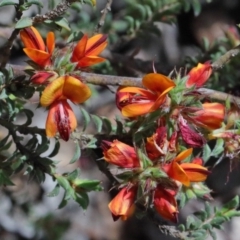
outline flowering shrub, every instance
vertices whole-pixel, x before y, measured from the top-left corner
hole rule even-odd
[[[176,70],[167,76],[156,72],[155,68],[141,78],[110,76],[100,74],[96,75],[92,74],[93,66],[106,61],[101,55],[112,40],[105,34],[96,34],[91,37],[86,32],[69,43],[65,43],[63,48],[57,47],[54,31],[47,32],[45,41],[35,24],[39,22],[51,23],[51,26],[67,28],[66,24],[61,16],[73,2],[81,3],[86,1],[63,1],[51,12],[31,18],[18,18],[13,35],[14,39],[19,33],[24,52],[30,60],[26,69],[8,65],[9,55],[7,51],[1,64],[0,123],[9,133],[1,140],[0,144],[3,160],[0,165],[0,182],[2,186],[14,185],[10,177],[25,168],[26,173],[40,182],[44,181],[46,175],[50,175],[57,184],[50,195],[57,195],[61,187],[65,192],[59,207],[64,207],[71,198],[86,210],[89,203],[88,191],[102,191],[101,181],[80,178],[78,167],[73,172],[61,174],[57,172],[56,162],[51,159],[57,154],[60,147],[59,138],[65,141],[74,140],[76,147],[76,153],[69,163],[74,163],[80,158],[81,150],[92,150],[101,153],[95,164],[104,163],[104,168],[98,168],[109,177],[117,194],[108,205],[114,221],[119,219],[126,220],[139,211],[149,216],[149,211],[154,211],[171,226],[167,234],[182,239],[204,239],[209,235],[216,239],[214,230],[233,217],[239,215],[238,207],[239,201],[238,196],[222,207],[212,209],[207,201],[212,199],[211,190],[205,183],[212,170],[208,163],[209,157],[238,159],[239,151],[239,99],[222,95],[218,96],[215,92],[203,88],[217,69],[216,62],[209,61],[198,63],[188,71]],[[116,105],[121,115],[114,125],[106,116],[100,117],[89,113],[82,105],[93,96],[89,84],[102,85],[117,85],[118,89],[115,93]],[[30,126],[34,113],[23,106],[35,93],[39,93],[39,107],[43,107],[48,112],[44,129]],[[176,227],[181,209],[189,200],[199,198],[206,200],[205,209],[189,217],[185,223]],[[150,22],[160,13],[153,11],[161,6],[144,0],[145,5],[141,7],[143,12],[148,3],[153,15],[148,18]],[[21,12],[33,4],[42,5],[37,1],[19,1],[16,11]],[[71,106],[80,104],[83,119],[80,124]],[[21,126],[14,121],[19,114],[26,114],[27,121]],[[96,126],[96,133],[91,135],[85,131],[92,120]],[[46,152],[49,148],[50,138],[55,140],[55,149],[46,156]],[[4,153],[13,143],[17,149],[6,157]],[[130,34],[137,33],[142,28],[139,22],[139,28],[129,25]],[[103,18],[110,10],[111,1],[108,1],[102,16]],[[7,0],[0,3],[0,7],[14,4]],[[159,223],[159,228],[165,229],[165,223]],[[131,23],[131,17],[126,15],[126,21]],[[100,21],[96,30],[100,30],[102,22]],[[94,5],[96,1],[87,1]],[[210,147],[210,141],[216,145]],[[219,61],[226,61],[221,56]],[[27,142],[27,135],[31,137]],[[196,6],[193,5],[196,14]],[[166,17],[170,17],[166,11]]]

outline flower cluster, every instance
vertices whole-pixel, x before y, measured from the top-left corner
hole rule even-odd
[[[208,169],[204,167],[203,168],[201,159],[197,158],[189,162],[182,162],[192,155],[192,148],[183,151],[175,157],[168,159],[169,154],[163,155],[162,161],[150,161],[147,165],[142,162],[143,160],[138,155],[134,148],[122,142],[116,140],[112,142],[103,141],[102,145],[104,157],[106,161],[128,171],[131,171],[131,175],[126,175],[122,184],[121,185],[121,190],[109,204],[109,208],[112,213],[115,220],[120,217],[123,219],[127,219],[132,212],[133,204],[139,200],[141,203],[150,205],[153,203],[158,213],[164,218],[177,223],[178,209],[176,197],[181,185],[189,187],[192,182],[200,182],[204,181],[209,173]],[[149,148],[149,152],[146,148],[148,157],[157,150]],[[148,203],[149,196],[152,202]],[[164,138],[160,140],[164,141]]]
[[[207,62],[194,67],[185,77],[178,77],[175,82],[168,77],[157,73],[150,73],[143,77],[142,84],[144,88],[134,87],[120,87],[116,94],[116,104],[123,116],[129,118],[129,121],[135,122],[135,127],[138,121],[141,127],[134,133],[144,132],[147,137],[143,135],[141,144],[133,139],[133,147],[117,140],[112,142],[104,141],[102,143],[103,154],[106,161],[117,166],[121,169],[121,173],[115,176],[120,181],[119,186],[120,191],[109,204],[109,208],[112,213],[115,220],[119,218],[126,219],[133,213],[133,207],[136,203],[148,207],[154,206],[157,212],[164,218],[171,221],[176,222],[179,210],[177,202],[181,192],[187,191],[187,189],[201,188],[202,184],[201,182],[205,181],[209,173],[208,169],[203,166],[203,161],[201,157],[191,157],[194,148],[202,148],[218,128],[219,130],[223,124],[225,115],[225,106],[216,102],[202,102],[201,94],[198,90],[208,79],[212,72],[211,64]],[[154,129],[154,133],[149,136],[148,132]],[[154,123],[151,128],[147,127],[150,123]],[[146,133],[144,127],[140,124],[146,124]],[[130,129],[131,134],[135,132]],[[151,122],[145,120],[149,118]]]
[[[91,91],[89,87],[82,82],[80,75],[74,74],[74,71],[85,68],[104,61],[105,59],[97,56],[103,51],[107,44],[107,36],[100,34],[94,36],[90,38],[86,35],[84,35],[74,48],[71,54],[65,54],[68,56],[62,56],[61,50],[55,50],[55,37],[53,32],[48,32],[45,44],[37,29],[33,27],[28,27],[20,31],[20,36],[25,48],[23,49],[26,54],[34,63],[35,71],[30,81],[34,84],[45,86],[40,99],[41,106],[49,108],[46,124],[46,133],[48,137],[54,137],[58,131],[61,138],[66,141],[70,138],[70,133],[76,129],[77,125],[77,119],[68,101],[68,100],[75,104],[79,104],[85,102],[91,95]],[[61,61],[66,63],[61,65]],[[65,61],[62,60],[64,57]]]

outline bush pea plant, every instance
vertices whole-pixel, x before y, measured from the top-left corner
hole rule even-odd
[[[7,134],[0,139],[0,183],[2,187],[14,185],[13,177],[17,174],[28,174],[30,181],[44,182],[47,174],[55,181],[55,187],[48,195],[53,197],[59,194],[60,188],[65,192],[58,208],[64,208],[70,199],[76,201],[82,209],[87,209],[89,204],[88,192],[104,190],[98,179],[82,179],[80,169],[61,174],[57,170],[58,162],[51,159],[65,146],[63,141],[74,141],[76,148],[73,158],[68,160],[71,165],[81,158],[81,152],[87,150],[96,151],[96,165],[108,178],[117,193],[115,197],[107,204],[114,220],[125,220],[138,213],[148,216],[149,220],[158,225],[160,231],[179,239],[205,239],[209,236],[216,240],[215,228],[221,229],[223,223],[239,215],[239,197],[237,196],[222,206],[213,207],[211,193],[205,181],[211,172],[208,162],[212,157],[222,161],[227,158],[233,161],[239,160],[240,143],[239,98],[203,86],[217,86],[221,78],[228,77],[228,84],[233,86],[238,74],[239,36],[230,28],[224,45],[220,49],[221,39],[211,47],[205,38],[203,55],[186,59],[181,69],[175,68],[167,75],[158,72],[153,62],[151,72],[147,72],[141,77],[119,76],[110,61],[114,56],[114,47],[140,37],[145,33],[159,35],[160,31],[155,22],[175,23],[177,14],[183,11],[193,11],[196,16],[202,11],[200,1],[153,1],[149,0],[133,1],[126,0],[124,12],[116,19],[112,19],[111,9],[112,1],[108,0],[102,11],[97,14],[97,21],[86,16],[86,12],[81,12],[85,3],[95,9],[96,0],[64,0],[60,2],[49,1],[49,11],[41,14],[42,2],[37,0],[1,0],[0,7],[8,5],[16,8],[14,27],[0,54],[0,125],[7,130]],[[120,118],[116,118],[114,123],[106,116],[98,116],[90,113],[85,104],[92,96],[91,85],[117,86],[114,103],[119,110]],[[32,125],[33,112],[25,107],[34,94],[38,96],[40,108],[44,108],[47,113],[44,129]],[[203,209],[188,216],[185,223],[179,224],[178,216],[181,210],[192,199],[203,199],[206,205]],[[19,41],[28,59],[25,67],[8,64],[14,42]],[[68,12],[77,9],[80,13],[76,21],[70,23]],[[39,13],[31,17],[26,17],[23,13],[34,6],[38,8]],[[71,104],[80,106],[82,119],[79,124]],[[87,130],[91,123],[95,125],[95,132],[89,135]],[[50,138],[54,143],[54,149],[48,155],[44,154],[50,148]],[[25,117],[24,124],[19,124],[15,121],[20,115]],[[103,51],[109,51],[112,57],[104,57]],[[162,220],[156,223],[153,215],[158,215]],[[58,46],[58,38],[64,42],[63,46]]]

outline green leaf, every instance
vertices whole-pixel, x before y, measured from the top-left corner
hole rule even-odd
[[[76,169],[72,172],[67,174],[66,178],[70,181],[72,181],[76,179],[79,175],[80,173],[80,169],[78,168]]]
[[[2,149],[3,145],[4,147],[7,142],[10,135],[8,134],[7,136],[0,141],[0,149],[1,147]]]
[[[207,52],[208,51],[210,47],[210,43],[208,39],[209,38],[203,37],[202,42],[203,49]]]
[[[10,140],[7,144],[0,148],[0,152],[6,150],[7,150],[12,146],[12,142],[14,141]]]
[[[75,163],[78,159],[79,161],[79,159],[81,155],[81,149],[79,145],[79,144],[78,140],[76,143],[75,141],[75,145],[76,147],[74,155],[70,161],[70,164]]]
[[[133,178],[134,175],[132,171],[125,171],[125,172],[117,174],[116,176],[115,174],[115,177],[122,180],[126,180],[130,178]]]
[[[153,162],[143,153],[141,149],[137,149],[137,155],[140,161],[140,163],[143,169],[144,169],[153,165]]]
[[[240,211],[238,211],[234,209],[230,210],[229,211],[224,213],[224,216],[228,218],[230,218],[240,216]]]
[[[194,193],[192,189],[188,188],[187,187],[186,194],[186,195],[189,200],[192,199],[196,199],[197,197],[195,193]]]
[[[83,209],[87,209],[87,208],[89,204],[89,198],[87,194],[86,193],[82,193],[80,194],[76,194],[76,198],[75,200]]]
[[[0,170],[0,186],[14,186],[14,184],[10,179],[8,175],[2,170]]]
[[[68,201],[65,199],[65,193],[64,195],[61,202],[60,203],[58,207],[60,209],[66,206]]]
[[[202,221],[204,221],[207,217],[207,213],[206,215],[205,211],[201,210],[202,211],[198,211],[193,214]]]
[[[116,135],[122,135],[123,133],[123,123],[119,120],[117,119],[115,120],[117,125],[116,128]]]
[[[83,116],[84,120],[83,129],[83,131],[85,131],[90,122],[91,119],[89,113],[83,108],[81,108],[81,112]]]
[[[210,218],[210,217],[212,213],[211,207],[209,203],[210,202],[205,202],[205,208],[206,218]]]
[[[25,160],[26,162],[27,158],[26,156],[23,156],[19,157],[17,159],[17,156],[11,165],[11,169],[14,171],[18,171],[21,170],[24,166],[23,162],[24,163]]]
[[[146,124],[148,124],[157,120],[161,117],[162,113],[162,112],[161,108],[160,110],[157,110],[149,114],[146,118],[143,123]],[[138,130],[141,131],[141,128]]]
[[[222,139],[217,139],[216,145],[215,146],[213,150],[212,151],[211,156],[218,157],[218,155],[224,151],[224,140]]]
[[[149,170],[151,175],[154,179],[158,180],[159,179],[161,180],[163,178],[168,178],[168,174],[167,176],[166,172],[162,171],[161,168],[158,168],[154,167],[152,168],[148,168],[148,172]]]
[[[199,229],[195,231],[194,230],[191,234],[191,237],[195,240],[205,240],[207,236],[207,231],[203,229]]]
[[[0,3],[0,7],[8,5],[15,5],[18,3],[16,1],[6,0],[2,0]]]
[[[39,155],[45,152],[49,149],[49,139],[44,135],[42,135],[41,144],[38,144],[36,151],[37,154]]]
[[[217,237],[216,232],[211,229],[208,229],[209,233],[213,240],[217,240]]]
[[[32,173],[31,171],[30,174],[30,178],[36,179],[35,180],[39,183],[44,182],[45,180],[45,173],[41,170],[43,169],[33,169]]]
[[[106,132],[106,134],[110,134],[112,131],[112,125],[111,121],[107,118],[106,117],[102,117],[102,118],[104,129]]]
[[[102,183],[98,180],[91,180],[77,179],[73,181],[73,183],[77,188],[75,189],[81,193],[83,191],[99,191],[103,190],[102,186],[99,184]]]
[[[223,206],[219,211],[218,210],[216,214],[220,216],[232,209],[236,209],[239,205],[239,196],[235,196],[234,198],[227,203],[223,205]]]
[[[194,227],[194,223],[196,218],[190,215],[190,216],[187,217],[186,226],[187,229],[191,229],[192,227],[193,225]]]
[[[43,3],[38,0],[28,0],[28,2],[29,6],[34,5],[36,5],[40,7],[43,7]]]
[[[102,131],[103,122],[101,118],[99,116],[95,115],[91,115],[93,121],[97,129],[98,134],[99,133]]]
[[[195,17],[196,16],[198,16],[200,14],[201,10],[201,4],[199,0],[192,0],[192,5]]]
[[[189,11],[191,7],[190,2],[189,0],[183,0],[183,8],[185,12],[188,12]]]
[[[21,125],[28,126],[32,123],[32,119],[34,115],[32,111],[28,109],[23,109],[22,108],[21,113],[24,113],[26,115],[27,119],[25,123]]]
[[[60,147],[60,142],[57,140],[55,144],[55,146],[52,152],[50,153],[48,157],[51,158],[57,155],[59,151]]]
[[[135,22],[133,17],[129,16],[125,16],[124,19],[126,22],[127,22],[129,31],[133,31],[134,29],[134,22]]]
[[[67,31],[71,31],[71,27],[70,29],[69,24],[66,18],[58,17],[60,18],[57,18],[54,20],[55,24],[61,27],[62,28],[66,29]]]
[[[202,157],[205,162],[211,157],[211,149],[208,144],[205,144],[203,148],[203,156]]]
[[[187,199],[185,193],[181,192],[178,196],[179,196],[180,204],[179,202],[179,207],[182,208],[186,205]]]
[[[202,225],[202,228],[206,230],[212,229],[212,225],[207,223],[207,224]]]
[[[57,183],[53,190],[49,193],[46,195],[49,197],[53,197],[58,196],[58,195],[60,191],[60,185],[58,184]]]
[[[16,23],[15,28],[18,29],[24,28],[32,26],[32,19],[28,17],[23,17]]]
[[[36,148],[38,144],[38,138],[35,136],[34,136],[27,142],[26,146],[29,150],[34,151],[35,151]]]
[[[65,177],[61,176],[58,176],[56,177],[57,181],[61,187],[65,189],[66,191],[70,189],[71,187],[68,181]]]
[[[0,99],[4,99],[8,98],[8,95],[6,94],[6,90],[7,89],[3,88],[0,94]]]
[[[90,141],[89,141],[85,147],[87,150],[87,148],[91,148],[96,149],[97,147],[96,142],[99,140],[97,138],[93,137],[92,137]]]
[[[225,217],[221,216],[216,216],[215,218],[211,220],[210,224],[214,227],[219,228],[217,227],[223,224],[223,223],[227,221],[227,219]]]
[[[76,42],[80,40],[83,36],[84,34],[80,31],[74,31],[76,32],[72,32],[68,38],[67,41],[67,43]]]
[[[185,231],[185,227],[184,224],[180,224],[178,227],[179,231],[184,232]]]

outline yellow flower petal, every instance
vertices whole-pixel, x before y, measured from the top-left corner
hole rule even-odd
[[[45,107],[50,105],[55,101],[61,98],[64,98],[63,93],[63,88],[65,81],[65,77],[63,76],[58,78],[52,82],[46,87],[42,93],[42,95],[40,99],[40,104]]]
[[[88,86],[83,83],[78,79],[71,76],[63,76],[55,80],[48,85],[43,92],[41,97],[40,102],[42,106],[48,106],[55,101],[61,99],[68,99],[72,101],[74,103],[82,103],[88,99],[91,95],[91,91]]]
[[[49,137],[54,137],[56,135],[57,131],[57,126],[55,118],[55,113],[57,110],[57,105],[55,104],[51,106],[49,110],[46,122],[46,135]]]
[[[74,103],[82,103],[86,101],[91,95],[91,91],[89,87],[78,79],[71,76],[65,76],[65,82],[63,90],[63,93],[64,97],[70,100]]]
[[[143,85],[148,89],[154,92],[157,92],[162,93],[167,89],[171,88],[171,89],[177,85],[169,78],[168,77],[161,74],[155,73],[151,73],[146,75],[145,75],[142,80]]]
[[[145,114],[149,113],[154,103],[155,102],[150,102],[146,103],[141,103],[129,104],[123,107],[122,110],[122,115],[126,117],[136,117]]]

